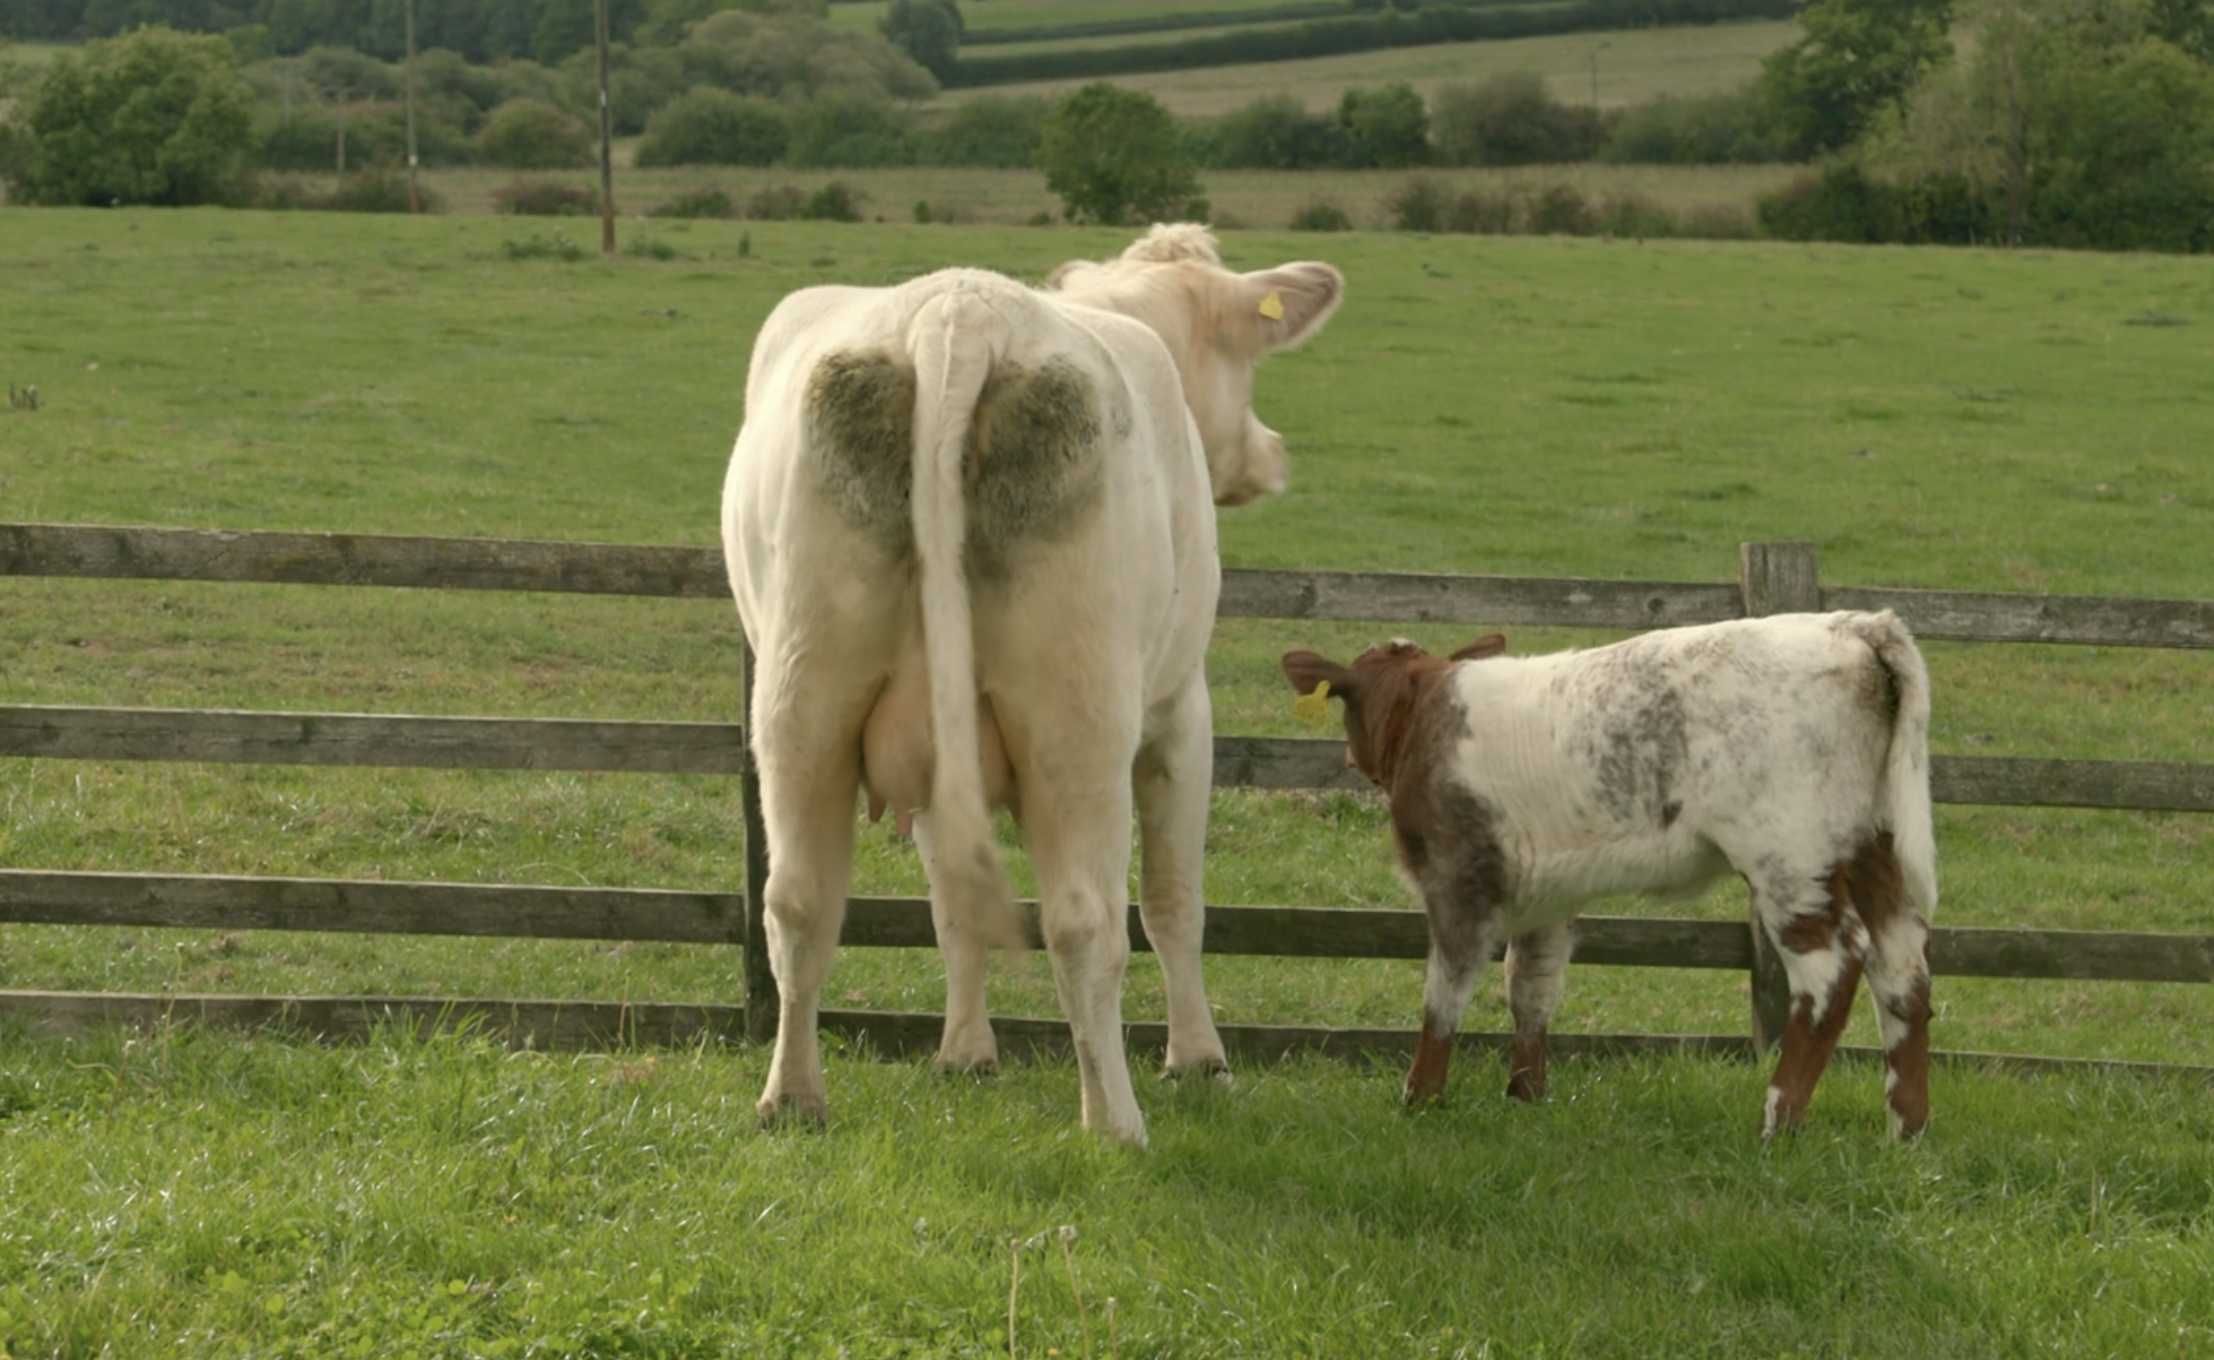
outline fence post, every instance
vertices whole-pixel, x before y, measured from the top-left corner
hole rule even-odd
[[[1807,542],[1743,543],[1740,549],[1740,584],[1743,613],[1748,617],[1821,609],[1816,546]],[[1751,1001],[1754,1041],[1764,1052],[1779,1045],[1789,1017],[1790,989],[1782,961],[1756,918],[1749,922],[1752,948]]]
[[[768,961],[763,908],[768,862],[759,777],[751,741],[752,700],[755,657],[742,635],[740,645],[742,719],[746,728],[740,764],[740,796],[745,844],[745,876],[742,943],[745,1033],[751,1041],[766,1042],[774,1036],[780,1010],[776,983]]]

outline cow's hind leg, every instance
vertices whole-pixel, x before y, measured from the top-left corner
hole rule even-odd
[[[944,895],[934,890],[931,898],[935,931],[946,971],[946,1009],[941,1044],[933,1064],[940,1072],[991,1072],[997,1069],[998,1052],[986,1005],[987,966],[991,942],[969,913],[948,910]],[[933,885],[940,881],[933,864],[932,818],[926,810],[917,816],[913,828],[915,840]]]
[[[1747,876],[1753,888],[1754,912],[1780,955],[1792,995],[1778,1062],[1767,1094],[1761,1128],[1763,1138],[1800,1128],[1815,1088],[1834,1051],[1859,983],[1867,941],[1865,930],[1850,901],[1844,861],[1824,871],[1810,873],[1777,863]]]
[[[834,959],[844,913],[853,844],[858,772],[851,760],[825,755],[796,761],[766,754],[762,761],[763,797],[770,870],[762,899],[767,951],[779,994],[779,1017],[773,1056],[757,1111],[764,1124],[789,1115],[822,1124],[828,1112],[817,1030],[820,994]]]
[[[1927,922],[1909,901],[1889,833],[1880,835],[1860,851],[1844,871],[1848,890],[1870,937],[1865,972],[1876,1007],[1886,1066],[1886,1094],[1891,1131],[1896,1138],[1909,1139],[1921,1133],[1929,1120],[1929,1023],[1931,1015]]]
[[[1511,938],[1505,957],[1504,968],[1515,1033],[1509,1068],[1508,1096],[1527,1101],[1543,1100],[1547,1083],[1549,1024],[1561,994],[1571,945],[1571,930],[1565,921]]]
[[[1127,887],[1132,821],[1129,759],[1075,762],[1065,750],[1051,754],[1051,773],[1023,769],[1024,826],[1039,885],[1042,931],[1069,1024],[1082,1087],[1082,1126],[1140,1146],[1147,1138],[1129,1072],[1121,1015],[1121,994],[1129,952]]]
[[[1162,970],[1167,1002],[1166,1076],[1195,1071],[1221,1073],[1227,1070],[1225,1052],[1206,997],[1201,962],[1204,929],[1203,856],[1211,787],[1212,743],[1211,711],[1203,680],[1196,674],[1175,700],[1170,722],[1139,755],[1132,773],[1141,844],[1141,913],[1146,933]]]

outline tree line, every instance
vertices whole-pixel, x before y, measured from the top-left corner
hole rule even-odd
[[[767,7],[688,14],[719,0],[615,0],[632,6],[629,37],[611,52],[611,117],[641,166],[695,164],[829,168],[930,164],[1040,168],[1074,217],[1103,220],[1194,210],[1206,169],[1535,165],[1568,162],[1806,162],[1806,174],[1758,206],[1759,227],[1777,237],[1909,242],[1983,242],[2199,251],[2214,249],[2214,0],[1966,0],[1958,17],[1950,0],[1816,0],[1802,13],[1803,33],[1739,90],[1610,110],[1558,101],[1534,74],[1441,84],[1425,96],[1403,82],[1347,91],[1334,107],[1314,109],[1287,93],[1260,98],[1219,118],[1177,120],[1149,97],[1099,82],[1061,100],[981,94],[926,115],[950,0],[895,0],[876,35],[832,29],[816,0],[752,0]],[[220,38],[149,27],[58,56],[40,77],[0,69],[0,99],[15,96],[0,130],[0,174],[16,202],[250,202],[260,173],[392,166],[404,153],[401,67],[358,48],[321,46],[282,56],[251,25]],[[591,164],[598,89],[590,54],[478,65],[452,49],[430,49],[415,64],[420,161],[550,168]],[[1403,220],[1498,220],[1492,208],[1445,211],[1436,193],[1413,193]]]

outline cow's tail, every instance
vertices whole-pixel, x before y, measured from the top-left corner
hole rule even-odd
[[[1870,616],[1858,630],[1892,678],[1897,700],[1880,796],[1909,899],[1925,920],[1931,919],[1937,900],[1936,853],[1930,785],[1929,728],[1931,708],[1930,682],[1924,660],[1905,625],[1888,610]]]
[[[943,910],[1002,947],[1021,947],[1025,932],[997,850],[980,758],[973,620],[964,559],[968,533],[965,453],[979,396],[1005,343],[1006,323],[984,299],[956,290],[928,304],[916,318],[909,340],[916,373],[912,499],[934,751],[930,812],[932,886]]]

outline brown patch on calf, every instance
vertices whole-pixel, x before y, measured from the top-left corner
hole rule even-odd
[[[1887,1101],[1901,1138],[1912,1138],[1925,1130],[1929,1116],[1928,1087],[1931,1007],[1925,935],[1920,973],[1890,997],[1879,996],[1879,1005],[1906,1029],[1895,1041],[1888,1041],[1885,1053],[1888,1081]],[[1885,936],[1897,929],[1913,925],[1902,918],[1912,913],[1890,832],[1874,836],[1837,874],[1869,932],[1873,949],[1880,949]]]

